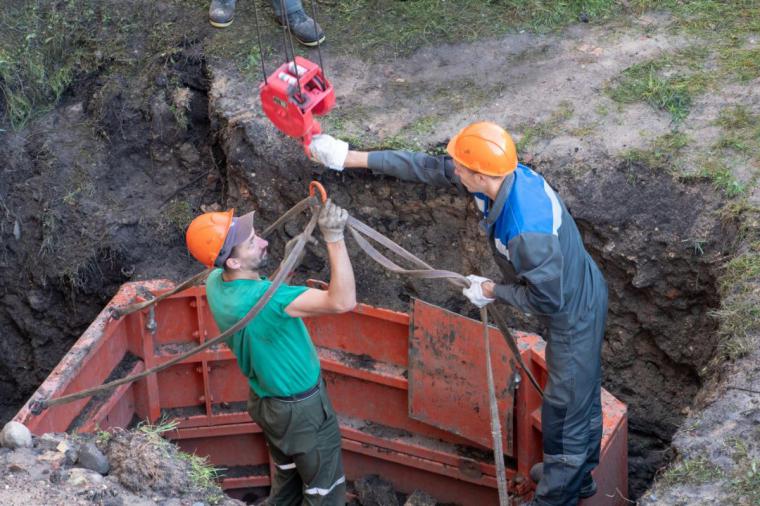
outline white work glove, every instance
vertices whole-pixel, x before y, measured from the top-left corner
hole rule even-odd
[[[329,199],[328,199],[321,211],[318,219],[318,223],[324,239],[326,243],[331,243],[343,240],[343,233],[348,217],[347,211],[336,205]]]
[[[467,278],[471,283],[469,287],[462,290],[462,292],[470,301],[472,303],[480,309],[490,303],[495,301],[495,299],[484,296],[482,288],[482,283],[488,281],[492,281],[487,278],[475,275],[468,275]]]
[[[313,137],[309,148],[311,159],[338,172],[343,170],[348,151],[348,143],[326,134],[321,134]]]

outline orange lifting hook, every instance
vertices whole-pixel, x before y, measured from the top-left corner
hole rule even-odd
[[[327,193],[325,189],[322,184],[316,181],[312,181],[309,185],[309,196],[315,196],[315,188],[319,191],[323,205],[327,200]]]

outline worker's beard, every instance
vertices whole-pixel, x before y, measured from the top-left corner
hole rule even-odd
[[[269,265],[270,261],[269,254],[268,256],[268,251],[265,250],[262,254],[261,258],[255,263],[250,268],[255,271],[259,271],[265,268]]]

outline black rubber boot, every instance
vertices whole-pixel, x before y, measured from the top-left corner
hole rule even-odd
[[[209,9],[209,20],[211,25],[218,28],[223,28],[228,26],[232,23],[234,15],[236,0],[212,0]]]
[[[579,499],[588,498],[594,496],[597,492],[597,486],[591,474],[587,474],[583,480],[581,486],[579,493]],[[543,463],[536,463],[530,470],[529,474],[532,481],[537,484],[543,476]]]
[[[587,498],[591,497],[595,495],[597,491],[597,486],[595,482],[589,473],[584,479],[581,486],[579,493],[579,498]]]
[[[293,36],[302,44],[306,46],[313,47],[322,43],[325,39],[325,35],[318,23],[317,23],[302,10],[287,14],[287,23]],[[281,25],[287,25],[284,17],[276,16],[277,22]]]

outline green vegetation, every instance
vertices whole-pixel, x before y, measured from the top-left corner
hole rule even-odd
[[[105,430],[99,430],[96,434],[96,440],[99,445],[102,446],[106,445],[111,439],[112,435],[109,431]]]
[[[760,283],[760,241],[756,241],[749,244],[745,251],[729,261],[721,278],[720,285],[722,300],[721,308],[715,312],[720,319],[721,324],[719,332],[723,338],[721,342],[721,352],[726,358],[735,359],[745,355],[752,345],[750,334],[760,330],[760,292],[757,288]]]
[[[37,0],[6,2],[0,27],[0,121],[16,129],[21,128],[32,118],[49,110],[76,80],[96,72],[102,73],[105,81],[121,71],[131,73],[155,65],[171,65],[174,55],[182,49],[180,45],[187,32],[187,19],[172,15],[172,21],[155,17],[155,3],[151,0],[134,0],[130,2],[101,2],[94,0],[63,0],[55,2],[41,2]],[[197,15],[191,10],[178,11],[187,16]],[[186,28],[176,29],[182,22]]]
[[[207,458],[177,450],[176,454],[179,459],[187,463],[189,467],[189,477],[191,481],[198,489],[210,493],[205,499],[212,505],[222,501],[224,496],[218,486],[219,470],[209,463]],[[175,430],[180,423],[176,420],[161,419],[156,424],[144,423],[138,424],[137,431],[147,436],[153,445],[167,452],[174,450],[173,445],[162,436],[166,433]]]
[[[697,457],[684,459],[670,466],[660,477],[660,481],[666,485],[687,484],[699,484],[714,480],[717,477],[723,476],[722,470],[711,462],[707,456],[699,456]]]
[[[714,188],[722,192],[726,197],[730,198],[737,197],[745,193],[747,185],[737,180],[734,176],[730,168],[722,161],[715,158],[708,158],[703,162],[701,167],[695,174],[682,176],[682,179],[687,180],[694,178],[708,180],[712,182]]]
[[[732,438],[726,441],[732,451],[732,458],[737,466],[732,470],[728,494],[735,504],[751,504],[755,505],[760,504],[760,461],[750,457],[749,449],[746,442],[737,438]],[[747,498],[754,502],[745,503],[741,500]]]
[[[183,452],[178,453],[180,459],[188,463],[190,470],[189,476],[193,484],[200,489],[209,489],[218,485],[219,474],[219,470],[209,463],[207,457],[200,457],[196,455]],[[220,494],[215,501],[210,499],[211,504],[218,502],[223,498]]]
[[[735,473],[735,477],[731,481],[731,492],[737,499],[742,498],[747,498],[755,502],[749,504],[760,505],[760,461],[756,459],[745,459],[741,464],[738,471]]]
[[[163,437],[163,434],[173,431],[178,427],[179,423],[177,420],[159,419],[155,425],[147,422],[142,422],[138,423],[136,430],[140,433],[145,435],[153,442],[160,446],[162,446],[168,443]]]
[[[734,76],[742,83],[746,83],[760,76],[760,48],[756,49],[746,49],[734,47],[726,47],[720,53],[720,63],[723,71]]]
[[[688,136],[681,132],[674,131],[666,134],[654,140],[650,149],[632,149],[624,153],[623,157],[626,162],[630,164],[639,164],[652,169],[666,170],[675,173],[676,169],[675,160],[683,148],[687,146],[689,142]]]
[[[52,3],[23,0],[9,3],[0,26],[0,87],[4,120],[14,128],[21,128],[29,119],[49,109],[76,79],[94,72],[113,74],[119,69],[143,69],[150,65],[172,65],[174,56],[195,32],[200,40],[208,33],[214,34],[204,40],[206,54],[233,62],[250,77],[259,75],[260,65],[254,18],[256,6],[268,72],[282,53],[282,38],[267,2],[241,2],[237,7],[235,29],[209,31],[206,21],[207,0],[167,0],[168,7],[163,16],[155,16],[153,0],[134,0],[127,3],[105,3],[94,0],[64,0]],[[652,9],[671,11],[673,29],[711,38],[711,51],[717,51],[721,70],[746,83],[760,73],[759,49],[746,47],[745,34],[760,32],[760,6],[753,0],[730,2],[711,0],[684,2],[677,0],[568,0],[561,2],[545,0],[460,0],[426,0],[383,2],[376,0],[359,0],[352,2],[318,3],[318,16],[328,34],[331,49],[368,60],[400,56],[427,45],[477,40],[517,30],[548,32],[581,21],[599,23],[626,14],[636,15]],[[655,61],[634,66],[623,74],[613,94],[624,102],[643,100],[669,112],[677,121],[687,114],[694,96],[710,87],[706,73],[691,66],[688,73],[680,76],[672,58],[668,63]],[[181,125],[182,108],[174,108]],[[305,50],[296,46],[297,53],[305,54]]]
[[[475,40],[499,35],[516,28],[522,28],[543,32],[552,30],[583,19],[594,21],[604,19],[612,14],[621,12],[621,3],[613,0],[570,0],[559,2],[544,0],[519,1],[515,0],[484,1],[480,0],[420,0],[404,2],[380,2],[376,0],[358,0],[351,2],[337,2],[322,9],[325,27],[333,41],[346,51],[364,55],[370,48],[375,52],[381,47],[385,57],[407,54],[413,50],[434,42],[452,43]]]
[[[735,106],[722,110],[715,124],[722,128],[723,134],[719,140],[715,147],[719,150],[731,150],[748,156],[756,161],[760,161],[760,114],[755,115],[749,112],[745,107],[739,106]]]
[[[655,108],[668,112],[675,123],[683,120],[689,113],[694,96],[706,90],[712,78],[711,74],[703,69],[703,64],[707,55],[706,49],[701,47],[692,47],[677,51],[643,63],[636,64],[626,69],[611,87],[607,91],[612,99],[621,103],[646,102]]]
[[[676,122],[683,120],[689,113],[694,97],[709,90],[718,74],[723,79],[734,79],[745,84],[760,75],[760,49],[746,47],[748,37],[755,36],[760,29],[760,3],[752,0],[742,0],[734,2],[723,2],[715,0],[703,0],[687,2],[676,0],[655,1],[651,0],[638,0],[630,4],[630,9],[636,13],[652,9],[669,11],[673,16],[671,24],[672,30],[688,36],[695,36],[707,44],[700,48],[689,48],[629,67],[619,76],[608,90],[611,97],[621,103],[644,102],[658,109],[667,111]],[[722,72],[706,69],[705,64],[714,58],[718,63]]]
[[[164,207],[163,211],[160,215],[159,227],[165,230],[171,234],[184,231],[190,223],[194,217],[193,211],[190,205],[187,201],[178,199],[171,199]]]
[[[93,67],[92,52],[86,50],[90,35],[85,28],[95,22],[96,15],[94,10],[74,0],[47,4],[34,1],[10,2],[4,9],[2,25],[0,32],[0,90],[5,103],[5,116],[14,128],[22,127],[32,115],[46,109],[59,98],[70,84],[81,65]]]
[[[760,115],[753,115],[745,107],[735,106],[723,110],[714,124],[721,127],[722,131],[721,136],[712,148],[705,155],[697,171],[692,174],[681,176],[685,179],[706,179],[712,182],[715,188],[721,191],[729,198],[734,198],[746,194],[748,189],[754,187],[760,175],[757,170],[752,174],[747,182],[742,182],[736,179],[729,165],[729,160],[749,166],[760,167]]]
[[[547,120],[526,126],[516,126],[515,132],[522,132],[522,136],[517,143],[517,149],[520,154],[530,145],[535,141],[559,135],[561,126],[569,119],[573,116],[574,110],[573,105],[566,101],[562,101],[556,110],[552,112],[550,116]]]

